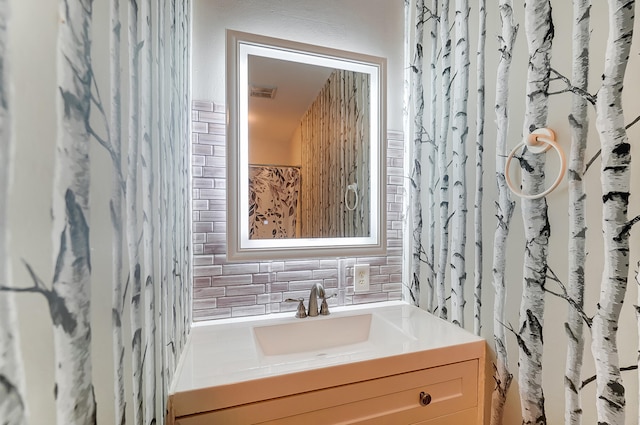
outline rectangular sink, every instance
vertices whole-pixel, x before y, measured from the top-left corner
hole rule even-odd
[[[264,326],[257,326],[253,328],[255,338],[264,356],[282,355],[317,351],[363,343],[379,344],[408,341],[408,337],[400,330],[373,314],[348,315],[335,317],[323,317],[299,319],[287,323]]]

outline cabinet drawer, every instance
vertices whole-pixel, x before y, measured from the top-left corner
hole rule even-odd
[[[392,416],[394,424],[407,424],[425,421],[447,415],[477,406],[478,382],[478,360],[472,360],[464,362],[432,368],[324,389],[195,415],[177,419],[178,425],[227,424],[318,424],[388,424]],[[420,404],[420,392],[430,393],[431,401],[426,407]]]

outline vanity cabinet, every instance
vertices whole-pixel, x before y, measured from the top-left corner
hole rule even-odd
[[[282,397],[255,402],[177,418],[175,424],[182,425],[228,424],[277,424],[281,425],[308,424],[383,424],[466,425],[481,424],[481,409],[483,393],[480,385],[481,380],[480,358],[404,373]]]
[[[418,424],[429,425],[481,425],[484,417],[486,342],[450,323],[441,320],[415,307],[400,303],[363,307],[359,310],[332,313],[336,319],[371,313],[374,317],[368,342],[287,355],[266,355],[259,351],[254,329],[264,326],[277,326],[281,322],[254,321],[194,327],[178,368],[168,403],[168,425],[230,425],[239,424],[320,425],[341,424],[392,425]],[[286,323],[304,323],[287,317]],[[393,336],[393,332],[402,333],[403,337]],[[326,326],[333,322],[325,318]]]

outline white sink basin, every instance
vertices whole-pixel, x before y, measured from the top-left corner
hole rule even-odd
[[[403,332],[375,314],[367,313],[366,314],[307,318],[284,323],[253,327],[254,335],[263,355],[269,356],[318,351],[364,343],[377,344],[408,341],[409,339]]]

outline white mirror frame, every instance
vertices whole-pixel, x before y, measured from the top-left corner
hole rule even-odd
[[[348,52],[231,30],[227,30],[226,56],[227,102],[227,261],[267,260],[319,257],[369,256],[385,255],[386,248],[386,59],[378,57]],[[248,183],[249,177],[248,138],[248,54],[367,73],[371,79],[370,180],[371,184],[370,237],[264,239],[249,239],[249,202]]]

